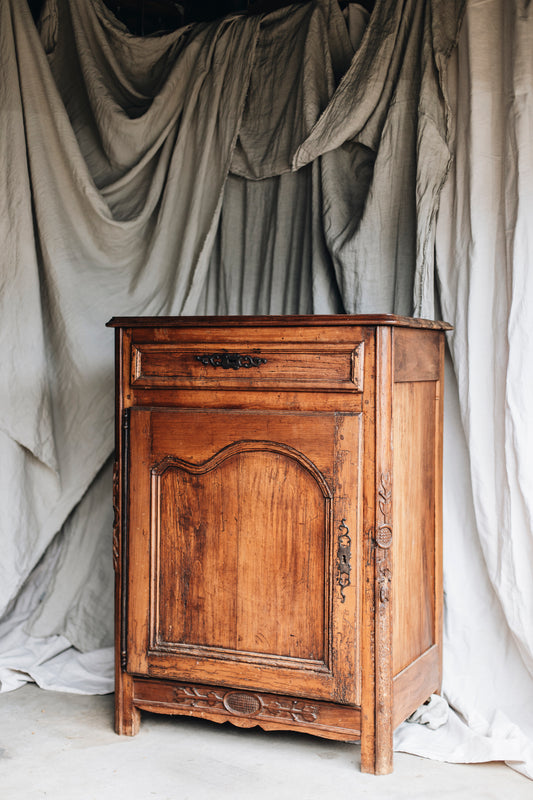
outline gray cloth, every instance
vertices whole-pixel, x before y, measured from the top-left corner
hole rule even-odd
[[[532,14],[528,0],[470,0],[457,71],[446,75],[465,0],[378,0],[365,31],[365,11],[354,5],[347,9],[349,32],[335,1],[318,0],[258,18],[239,16],[145,40],[130,36],[99,0],[47,0],[40,41],[24,1],[0,0],[0,158],[5,179],[0,186],[1,293],[0,474],[1,525],[0,608],[11,608],[0,624],[0,683],[12,690],[29,676],[46,688],[101,692],[112,690],[112,617],[110,458],[113,444],[113,342],[103,323],[113,314],[387,311],[433,315],[435,251],[444,313],[457,328],[451,343],[469,451],[464,443],[452,373],[448,376],[446,396],[445,503],[446,668],[444,688],[463,720],[435,701],[418,716],[422,724],[400,726],[395,747],[430,757],[461,761],[503,758],[532,777],[533,750],[512,720],[527,724],[526,710],[533,708],[531,681],[531,452],[529,298],[531,294],[531,89]],[[452,97],[460,123],[456,161],[441,199],[441,188],[449,169],[453,126]]]
[[[259,19],[231,18],[218,25],[198,26],[155,40],[140,40],[125,34],[101,2],[49,1],[45,18],[47,58],[26,5],[12,0],[1,0],[0,30],[4,80],[0,84],[3,132],[0,138],[0,161],[8,168],[1,201],[2,278],[1,347],[5,359],[1,377],[3,450],[2,454],[3,558],[0,564],[0,608],[4,610],[94,479],[113,449],[113,338],[104,323],[114,314],[151,314],[193,311],[201,292],[224,185],[242,113],[259,27]],[[102,608],[102,619],[109,629],[110,608]],[[83,581],[83,566],[70,579]],[[86,635],[75,643],[88,645]]]

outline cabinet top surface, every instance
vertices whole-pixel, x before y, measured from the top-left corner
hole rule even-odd
[[[107,323],[107,327],[122,328],[152,328],[171,327],[175,328],[220,327],[227,328],[244,326],[255,327],[291,327],[296,326],[311,327],[334,326],[393,326],[439,330],[451,330],[452,326],[446,322],[399,316],[390,314],[371,314],[367,315],[302,315],[268,316],[168,316],[114,317]]]

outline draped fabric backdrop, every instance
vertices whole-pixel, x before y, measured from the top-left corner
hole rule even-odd
[[[533,721],[526,710],[533,707],[532,456],[532,425],[524,404],[531,384],[532,337],[526,325],[532,196],[531,167],[533,21],[527,0],[468,0],[459,48],[455,50],[465,0],[378,0],[371,16],[354,3],[342,14],[336,0],[317,0],[260,17],[235,16],[147,39],[130,36],[99,0],[47,0],[38,34],[24,1],[0,0],[0,43],[3,72],[0,88],[0,159],[6,176],[0,195],[2,253],[0,475],[3,556],[0,566],[0,684],[7,691],[30,679],[47,688],[86,692],[112,691],[111,461],[113,442],[113,340],[103,324],[113,315],[220,313],[333,313],[392,312],[432,317],[437,296],[443,317],[456,326],[450,341],[453,364],[447,386],[445,474],[445,694],[455,711],[437,697],[396,733],[396,748],[450,760],[505,760],[533,778]]]

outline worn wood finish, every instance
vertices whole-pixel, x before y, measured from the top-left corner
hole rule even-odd
[[[399,328],[394,331],[394,379],[396,383],[404,381],[412,382],[423,381],[438,381],[440,377],[441,359],[440,347],[442,338],[437,332],[432,334],[428,332],[424,337],[417,336],[417,330],[406,328]]]
[[[443,426],[444,406],[443,399],[444,385],[445,339],[442,335],[440,343],[440,373],[435,395],[435,418],[436,418],[434,447],[435,467],[435,516],[434,520],[435,562],[435,639],[439,656],[438,665],[438,687],[440,687],[442,680],[443,605],[444,601],[443,582]]]
[[[143,536],[131,537],[129,578],[130,606],[128,625],[131,635],[128,665],[133,672],[157,671],[163,663],[166,674],[177,677],[201,657],[204,663],[196,669],[199,679],[235,681],[235,658],[239,659],[240,680],[273,691],[280,691],[282,673],[295,693],[356,703],[357,693],[352,654],[355,648],[353,618],[341,612],[340,592],[334,593],[330,578],[338,533],[341,523],[357,538],[357,474],[355,461],[340,457],[335,446],[339,432],[357,448],[359,414],[217,411],[135,408],[131,410],[131,462],[130,484],[132,517],[143,523]],[[334,646],[335,640],[343,641],[343,649]],[[148,626],[138,624],[149,617]],[[150,521],[145,517],[151,507]]]
[[[435,455],[432,447],[427,447],[425,443],[435,441],[436,431],[435,404],[436,382],[401,382],[394,386],[393,417],[394,462],[395,488],[393,506],[395,529],[393,552],[394,562],[393,594],[395,599],[393,610],[393,673],[397,674],[435,643],[435,533],[434,529],[436,493]],[[402,469],[402,464],[410,464],[410,469]]]
[[[106,324],[112,328],[147,328],[158,329],[164,333],[174,328],[184,329],[205,327],[219,330],[224,335],[227,330],[235,327],[250,326],[257,328],[278,328],[282,330],[297,328],[309,330],[332,327],[336,329],[358,326],[378,326],[403,327],[428,330],[451,330],[452,326],[446,322],[407,317],[390,314],[370,314],[366,315],[294,315],[244,316],[230,315],[223,317],[196,317],[192,316],[168,317],[115,317]]]
[[[374,568],[373,619],[374,624],[372,671],[374,675],[372,703],[374,710],[374,736],[367,741],[363,731],[361,747],[361,771],[385,775],[392,771],[392,675],[391,652],[392,635],[391,616],[392,542],[393,534],[392,503],[392,488],[393,482],[391,441],[392,363],[392,335],[390,327],[377,327],[376,332],[375,385],[376,389],[375,404],[375,439],[376,447],[372,478],[375,492],[375,519],[372,536]]]
[[[152,712],[192,716],[196,716],[216,722],[229,722],[240,727],[251,727],[258,726],[266,730],[295,730],[341,741],[358,741],[360,737],[360,712],[357,708],[283,695],[230,689],[212,684],[204,685],[193,683],[172,683],[141,679],[134,679],[134,700],[136,707]]]
[[[409,716],[433,693],[438,692],[441,684],[441,653],[438,645],[433,645],[418,658],[407,666],[393,678],[394,703],[393,708],[393,727],[395,728]]]
[[[365,317],[119,318],[108,323],[117,330],[117,418],[113,557],[116,574],[116,731],[135,735],[142,710],[197,716],[245,727],[298,730],[340,740],[361,742],[361,769],[382,775],[392,770],[392,729],[439,687],[441,663],[441,477],[443,324],[377,314]]]
[[[254,342],[252,346],[229,350],[215,347],[211,341],[194,343],[180,343],[136,344],[132,352],[132,384],[141,388],[161,387],[192,388],[256,388],[262,391],[273,388],[308,390],[314,390],[318,387],[340,391],[362,391],[363,343],[355,347],[317,343],[303,343],[297,349],[294,344],[282,344],[273,345],[267,342]]]
[[[439,690],[442,676],[442,442],[444,358],[445,338],[429,331],[415,354],[408,354],[415,344],[408,329],[395,329],[394,337],[393,425],[395,492],[394,498],[395,536],[393,551],[395,562],[393,577],[393,667],[395,694],[394,721],[395,725],[418,707],[431,693]]]

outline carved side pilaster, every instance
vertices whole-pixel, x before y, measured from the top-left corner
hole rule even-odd
[[[122,420],[122,464],[121,503],[122,513],[120,517],[120,529],[117,533],[117,540],[121,539],[117,550],[120,554],[120,579],[121,585],[120,594],[121,600],[120,623],[120,661],[122,671],[126,671],[128,658],[127,645],[128,636],[127,631],[128,587],[127,553],[128,549],[127,506],[129,493],[128,489],[129,471],[130,410],[130,408],[124,410]]]
[[[376,548],[376,577],[378,588],[378,600],[381,605],[388,603],[390,598],[390,586],[392,577],[390,556],[388,552],[391,547],[393,539],[392,502],[392,482],[390,472],[384,472],[380,477],[377,500],[378,507],[376,532],[374,541]]]
[[[392,553],[393,531],[392,506],[392,482],[390,472],[386,471],[380,475],[377,493],[375,544],[375,602],[376,624],[375,654],[376,664],[376,741],[375,770],[377,774],[386,774],[392,770],[392,639],[391,616]]]
[[[113,563],[114,571],[118,572],[120,564],[119,560],[120,554],[120,510],[119,477],[119,465],[118,460],[115,460],[113,468],[113,510],[114,514],[113,525]]]

